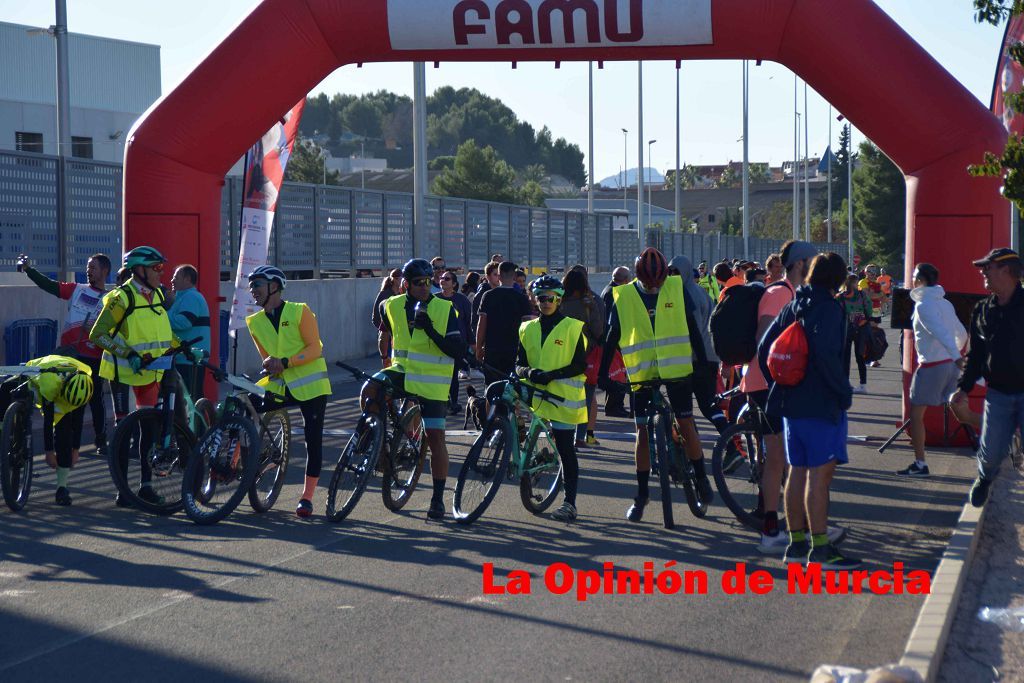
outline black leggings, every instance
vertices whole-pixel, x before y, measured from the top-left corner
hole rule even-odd
[[[52,403],[44,403],[43,410],[43,425],[44,451],[56,451],[57,465],[63,468],[70,468],[72,464],[72,451],[78,448],[81,434],[85,405],[64,416],[55,427],[53,423],[54,411]]]
[[[103,385],[105,381],[99,376],[100,359],[82,358],[83,362],[91,367],[94,386],[94,391],[89,403],[96,441],[100,442],[106,439],[106,413],[104,399]],[[76,438],[76,446],[80,445],[81,427]]]
[[[847,335],[847,353],[844,358],[844,371],[846,376],[849,377],[851,366],[851,356],[855,357],[859,375],[860,383],[863,385],[867,383],[867,367],[865,361],[857,352],[857,344],[860,334],[860,328],[849,327]]]
[[[711,422],[720,434],[728,426],[729,422],[725,417],[716,398],[718,363],[706,362],[695,362],[692,384],[693,392],[698,408],[704,417]]]
[[[259,413],[291,406],[298,406],[303,417],[304,437],[307,456],[305,472],[306,477],[319,477],[322,468],[323,456],[323,433],[326,407],[328,396],[324,395],[304,401],[300,401],[294,398],[288,390],[283,402],[269,402],[254,400],[253,403]]]
[[[565,495],[565,501],[575,506],[578,486],[579,469],[577,456],[575,448],[575,429],[554,429],[552,434],[562,462],[563,474],[563,484]]]

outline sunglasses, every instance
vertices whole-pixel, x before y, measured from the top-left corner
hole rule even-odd
[[[422,277],[421,278],[409,279],[408,281],[411,286],[415,286],[420,287],[429,285],[431,281],[430,278]]]
[[[249,290],[259,289],[265,287],[270,283],[266,280],[254,280],[249,283]]]
[[[555,301],[558,297],[551,295],[540,295],[536,297],[536,298],[539,303],[551,303]]]

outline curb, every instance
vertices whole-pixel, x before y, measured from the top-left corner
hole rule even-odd
[[[927,683],[935,681],[966,577],[975,552],[987,505],[976,509],[968,502],[964,507],[953,533],[932,580],[931,591],[920,611],[899,664],[916,670]]]

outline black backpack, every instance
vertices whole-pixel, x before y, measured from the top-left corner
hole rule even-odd
[[[758,309],[759,303],[767,288],[758,284],[733,285],[724,291],[723,297],[710,316],[709,327],[715,352],[724,365],[744,365],[756,356],[758,341],[757,337]],[[784,282],[772,283],[769,287],[784,286]]]
[[[870,326],[864,326],[861,329],[857,345],[858,354],[867,363],[881,360],[887,351],[888,345],[884,330],[878,327]]]

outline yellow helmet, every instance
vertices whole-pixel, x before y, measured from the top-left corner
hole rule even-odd
[[[61,396],[64,401],[74,409],[76,409],[88,403],[93,395],[94,386],[92,378],[89,374],[79,371],[72,374],[65,379],[61,389]]]

